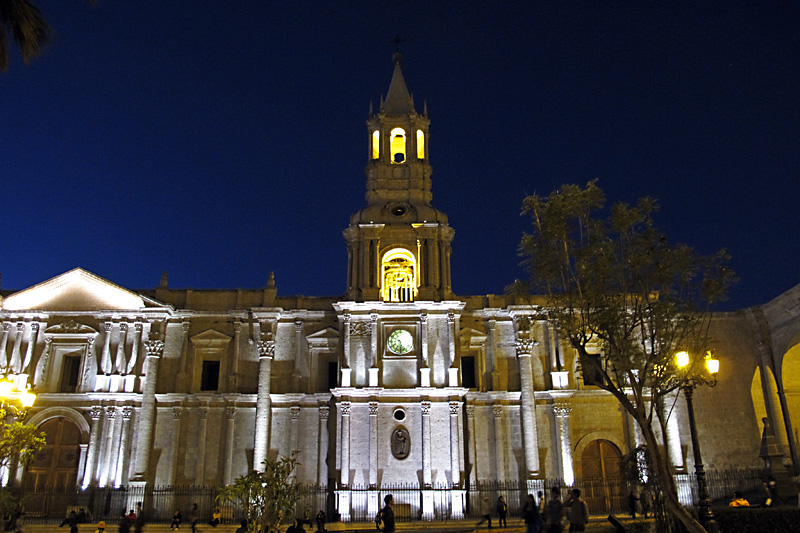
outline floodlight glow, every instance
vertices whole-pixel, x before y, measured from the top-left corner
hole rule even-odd
[[[690,360],[689,352],[684,351],[676,353],[675,358],[676,356],[677,367],[682,368],[688,365]]]

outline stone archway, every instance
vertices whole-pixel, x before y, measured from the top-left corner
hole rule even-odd
[[[603,439],[596,439],[589,442],[584,448],[581,454],[581,461],[582,479],[584,499],[591,510],[610,510],[623,508],[626,495],[626,484],[621,472],[622,454],[620,450],[613,442]]]
[[[27,467],[23,476],[23,486],[26,491],[36,492],[43,489],[62,490],[70,490],[76,486],[80,459],[80,447],[82,440],[82,433],[80,427],[65,417],[54,417],[46,420],[38,428],[45,433],[46,445],[41,451],[37,453],[33,460]]]

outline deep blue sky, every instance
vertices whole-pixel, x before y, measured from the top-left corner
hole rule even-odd
[[[403,36],[404,74],[419,108],[427,100],[431,124],[434,205],[448,214],[455,233],[452,269],[456,294],[499,293],[521,273],[516,248],[527,220],[518,215],[523,196],[597,178],[611,200],[633,201],[644,194],[659,198],[662,208],[657,220],[673,240],[686,242],[707,253],[727,247],[740,280],[726,309],[763,303],[800,282],[800,209],[800,3],[789,2],[669,2],[433,2],[101,1],[93,7],[79,0],[37,0],[55,32],[46,53],[27,67],[16,55],[7,73],[0,75],[0,182],[2,189],[0,269],[3,289],[22,289],[80,265],[127,288],[154,288],[166,269],[171,288],[259,288],[274,270],[280,294],[337,295],[345,292],[346,250],[341,233],[364,201],[368,108],[389,86],[394,35]]]

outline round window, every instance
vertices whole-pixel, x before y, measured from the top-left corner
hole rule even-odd
[[[394,353],[401,355],[409,353],[414,348],[413,335],[408,331],[403,329],[399,329],[392,332],[388,337],[387,344],[388,349]]]
[[[394,411],[393,415],[394,419],[398,421],[402,421],[404,420],[406,416],[405,412],[402,408],[398,408]]]

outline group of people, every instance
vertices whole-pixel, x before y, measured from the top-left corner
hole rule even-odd
[[[562,533],[564,518],[569,524],[569,532],[583,532],[589,520],[588,506],[581,498],[581,489],[572,489],[567,500],[562,502],[559,488],[553,488],[550,492],[550,499],[545,501],[543,491],[538,492],[538,504],[533,494],[529,494],[522,510],[523,519],[528,533]],[[495,508],[500,527],[507,527],[508,506],[503,496],[499,496]],[[488,497],[484,497],[482,504],[482,519],[478,525],[488,522],[488,528],[492,529],[492,516]]]

